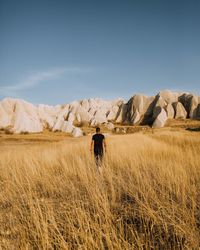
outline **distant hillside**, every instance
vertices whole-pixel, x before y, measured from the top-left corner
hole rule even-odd
[[[74,137],[82,136],[81,125],[94,126],[105,124],[109,129],[113,129],[113,124],[143,125],[147,125],[158,128],[163,127],[168,119],[184,119],[188,118],[193,119],[200,119],[200,97],[189,93],[179,93],[166,90],[158,93],[157,95],[149,97],[144,95],[135,95],[131,97],[127,103],[121,99],[106,101],[98,98],[92,99],[86,99],[79,101],[75,101],[65,105],[50,106],[41,104],[39,105],[34,105],[23,100],[8,98],[3,99],[0,103],[0,128],[11,133],[27,133],[41,132],[45,129],[48,129],[52,131],[62,131],[67,133],[71,133]]]

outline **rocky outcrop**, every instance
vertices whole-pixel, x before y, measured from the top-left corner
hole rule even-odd
[[[123,103],[119,108],[118,112],[116,116],[116,121],[114,122],[119,123],[123,123],[126,119],[127,112],[128,108],[128,105]]]
[[[196,112],[196,117],[199,121],[200,119],[200,104],[198,104]]]
[[[62,120],[58,120],[55,124],[52,130],[52,131],[57,132],[55,131],[60,131],[68,133],[72,133],[72,132],[75,127],[71,122]]]
[[[112,107],[110,111],[109,110],[106,116],[106,117],[108,121],[112,121],[116,120],[116,116],[117,116],[119,110],[119,106],[116,105]]]
[[[183,119],[187,118],[194,119],[200,119],[200,97],[192,94],[167,91],[160,91],[157,95],[149,97],[144,95],[134,95],[126,102],[121,99],[119,99],[108,101],[96,98],[85,99],[81,101],[76,101],[63,105],[50,106],[41,104],[39,105],[34,105],[19,99],[6,98],[0,102],[0,129],[7,129],[14,133],[29,132],[41,132],[45,129],[48,129],[52,131],[60,131],[72,134],[74,136],[80,136],[83,134],[80,128],[82,126],[95,126],[103,124],[107,126],[113,127],[115,123],[134,125],[146,125],[156,127],[163,127],[168,119]],[[113,124],[112,126],[107,124]]]
[[[73,137],[79,137],[83,136],[83,133],[81,129],[76,127],[75,127],[72,132]]]
[[[152,126],[154,128],[160,128],[164,126],[168,118],[167,115],[166,110],[165,112],[164,108],[161,108],[160,112],[157,116]]]
[[[181,94],[182,93],[174,92],[173,92],[169,90],[163,90],[165,91],[160,91],[158,95],[168,104],[171,104],[175,102],[178,102],[178,99]]]
[[[12,118],[11,124],[12,128],[12,132],[17,133],[25,133],[29,132],[32,133],[41,132],[43,131],[43,127],[41,123],[37,113],[37,109],[31,104],[19,101],[18,100],[15,104],[15,112]]]
[[[11,126],[11,122],[13,115],[13,106],[12,99],[8,98],[4,99],[4,100],[0,102],[0,129],[3,129],[8,127]]]
[[[115,127],[113,123],[110,122],[106,124],[105,127],[109,130],[113,130]]]
[[[167,104],[165,108],[167,115],[168,119],[173,119],[175,116],[175,112],[172,104],[170,103],[168,104]]]
[[[199,106],[200,101],[200,97],[198,96],[192,95],[194,94],[190,94],[184,93],[186,94],[182,94],[179,98],[179,100],[183,105],[184,107],[187,112],[187,118],[196,119],[198,115],[197,114],[198,104]]]
[[[0,105],[2,110],[5,110],[1,113],[0,117],[5,116],[2,120],[4,124],[4,128],[9,128],[11,132],[16,133],[24,133],[31,132],[29,133],[41,132],[43,131],[43,127],[40,120],[38,116],[37,108],[33,105],[29,103],[22,100],[17,100],[17,99],[13,101],[13,99],[4,99]],[[10,104],[6,107],[5,106],[6,104]],[[5,123],[5,119],[6,117],[6,125]]]
[[[145,120],[147,120],[147,117],[151,117],[151,116],[153,112],[153,107],[151,104],[153,103],[154,99],[153,97],[149,97],[142,95],[136,95],[131,98],[130,99],[127,104],[127,109],[125,121],[128,123],[130,123],[132,125],[139,123]]]
[[[172,104],[174,105],[173,106],[175,111],[175,119],[185,119],[187,117],[187,113],[184,107],[181,102],[176,102]]]

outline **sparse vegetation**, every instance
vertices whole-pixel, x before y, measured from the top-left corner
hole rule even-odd
[[[12,135],[13,133],[13,132],[10,128],[6,128],[1,130],[5,132],[3,133],[10,135],[8,134]]]
[[[5,134],[9,134],[12,135],[14,133],[12,131],[5,129]]]
[[[155,130],[153,134],[148,132],[129,135],[120,135],[110,136],[107,141],[108,149],[103,167],[102,175],[98,174],[89,150],[90,137],[75,139],[56,133],[51,138],[50,134],[45,135],[15,135],[15,139],[25,138],[29,139],[29,147],[20,144],[14,148],[9,145],[5,149],[1,146],[0,167],[0,182],[1,186],[0,195],[0,246],[4,249],[167,249],[198,249],[200,245],[200,173],[199,169],[200,163],[200,132],[178,131],[164,129]],[[39,140],[42,136],[52,142],[47,144]],[[34,136],[38,138],[38,143],[32,145],[31,141]],[[63,139],[57,142],[59,136]]]
[[[27,131],[22,131],[21,130],[20,134],[26,135],[30,133]]]

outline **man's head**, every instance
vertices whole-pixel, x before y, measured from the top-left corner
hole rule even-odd
[[[96,133],[99,133],[100,132],[100,128],[98,127],[96,127]]]

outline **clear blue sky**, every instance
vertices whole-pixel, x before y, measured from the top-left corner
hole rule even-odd
[[[64,103],[77,99],[92,97],[100,97],[108,99],[122,97],[126,99],[136,93],[154,94],[161,89],[183,90],[195,92],[199,94],[200,90],[200,0],[85,0],[0,0],[0,99],[9,96],[22,98],[34,103],[45,103],[49,104]]]

